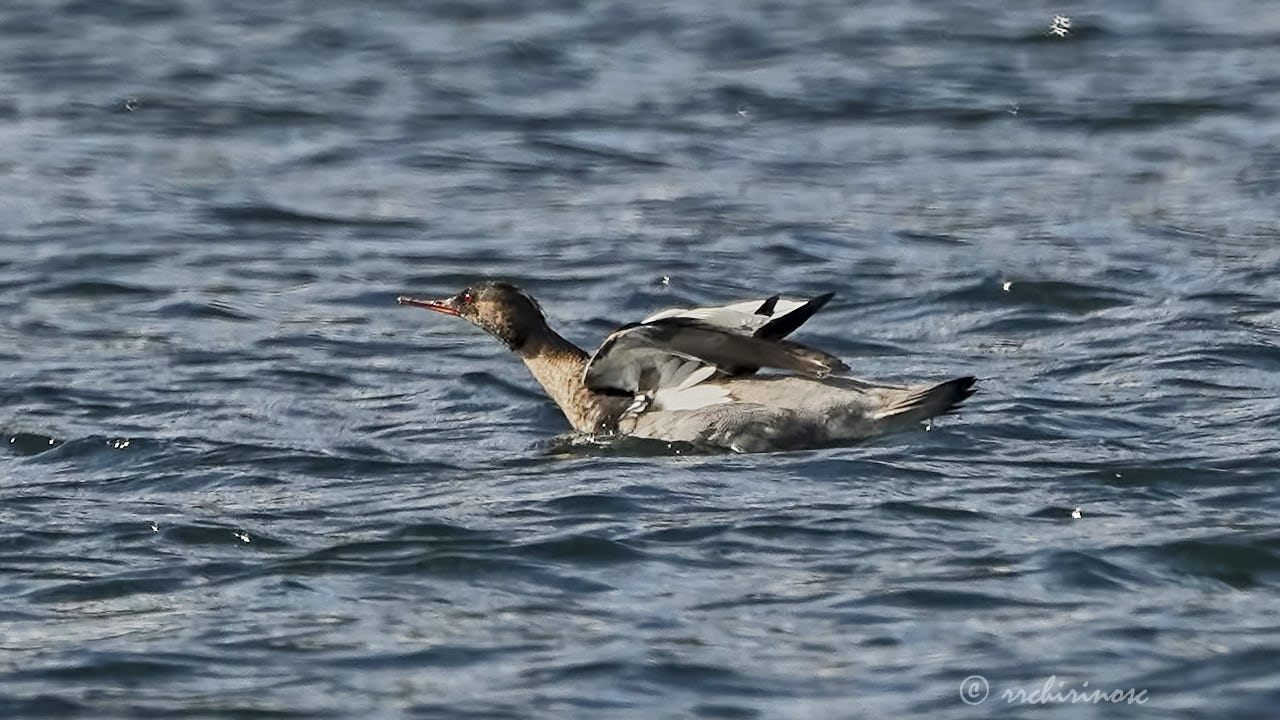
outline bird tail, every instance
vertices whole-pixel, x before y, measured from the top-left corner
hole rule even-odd
[[[965,376],[931,386],[906,388],[902,396],[887,406],[877,414],[877,419],[906,423],[916,423],[955,410],[962,401],[976,392],[976,378],[972,376]]]

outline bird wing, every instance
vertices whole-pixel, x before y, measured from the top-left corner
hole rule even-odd
[[[770,367],[817,378],[848,369],[839,359],[824,352],[789,341],[766,339],[743,334],[690,317],[666,317],[624,327],[609,336],[588,362],[583,377],[586,387],[599,392],[637,395],[677,389],[687,390],[718,372],[729,372],[738,367]]]
[[[744,301],[718,307],[676,308],[665,309],[644,319],[642,325],[663,319],[686,318],[735,333],[777,340],[791,333],[811,317],[834,296],[832,292],[807,300],[784,299],[777,295],[765,299]]]

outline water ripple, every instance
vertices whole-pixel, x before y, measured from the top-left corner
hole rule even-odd
[[[1280,301],[1277,125],[1274,7],[1260,0],[1073,7],[1066,37],[1051,35],[1052,11],[958,3],[457,2],[427,4],[9,3],[0,8],[6,88],[0,274],[0,704],[12,717],[617,717],[956,716],[960,680],[981,673],[992,692],[1059,681],[1147,689],[1146,713],[1161,717],[1272,717],[1276,705],[1280,544],[1275,533]],[[589,350],[616,327],[661,307],[703,305],[771,293],[838,295],[796,338],[840,354],[861,377],[898,381],[976,374],[982,389],[958,415],[850,447],[744,457],[692,445],[575,435],[517,360],[472,326],[393,305],[397,293],[450,293],[487,276],[516,281],[538,297],[560,333]]]

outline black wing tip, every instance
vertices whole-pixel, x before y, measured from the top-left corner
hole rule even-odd
[[[770,317],[774,314],[777,302],[781,299],[780,295],[775,294],[764,301],[754,314]]]
[[[754,335],[762,339],[777,340],[782,339],[793,332],[820,310],[828,302],[834,297],[835,292],[829,292],[810,299],[795,309],[781,316],[774,317],[755,331]]]

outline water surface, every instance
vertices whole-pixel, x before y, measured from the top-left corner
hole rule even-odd
[[[0,599],[0,703],[6,717],[888,717],[917,716],[1271,717],[1280,698],[1280,493],[1276,486],[1280,412],[1280,119],[1280,14],[1266,1],[988,5],[971,3],[292,2],[228,2],[8,2],[0,12],[0,134]],[[769,455],[691,455],[565,442],[566,423],[512,356],[463,322],[394,306],[396,293],[449,294],[484,276],[515,280],[539,298],[561,333],[589,348],[613,328],[664,306],[717,303],[772,293],[838,295],[798,338],[839,354],[862,376],[890,381],[979,375],[982,389],[960,416],[849,448]],[[1009,707],[1003,691],[1041,687],[1051,677],[1071,688],[1146,689],[1146,705]],[[984,677],[992,694],[975,709],[961,701],[962,680]],[[1049,34],[1055,13],[1071,18],[1066,38]]]

